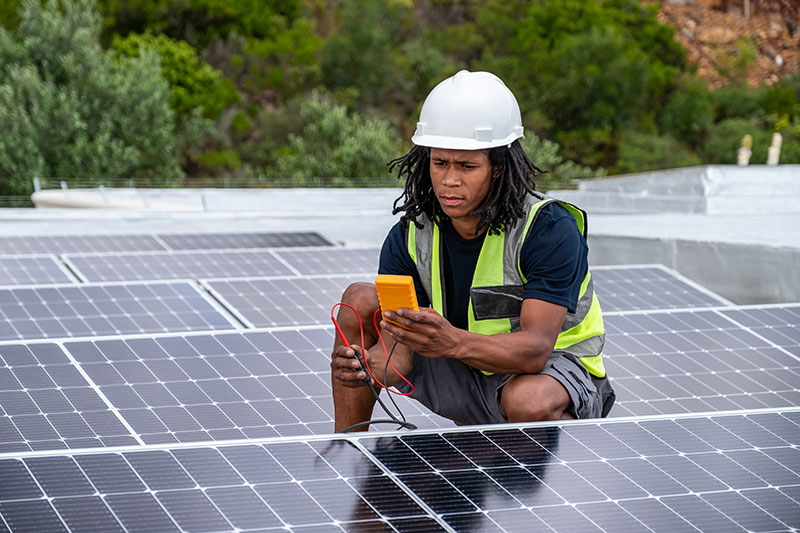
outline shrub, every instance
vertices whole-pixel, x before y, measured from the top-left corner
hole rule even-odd
[[[621,136],[618,152],[618,159],[612,173],[617,174],[674,168],[701,164],[700,158],[671,136],[667,135],[656,135],[634,131],[626,131]]]
[[[348,113],[345,106],[335,104],[327,96],[315,91],[300,107],[299,119],[304,125],[300,134],[289,134],[289,143],[279,151],[276,164],[267,170],[268,180],[291,180],[295,185],[316,186],[322,184],[342,187],[392,185],[395,179],[388,172],[385,164],[399,152],[396,134],[386,121],[367,117],[357,113]]]
[[[689,80],[671,95],[664,109],[661,122],[662,126],[662,131],[668,133],[689,144],[696,144],[702,137],[710,126],[714,117],[713,105],[710,93],[704,83],[698,80]]]

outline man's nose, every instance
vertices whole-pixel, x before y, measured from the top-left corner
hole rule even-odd
[[[456,186],[460,184],[460,177],[458,173],[456,168],[452,166],[448,166],[445,171],[443,176],[442,183],[447,186]]]

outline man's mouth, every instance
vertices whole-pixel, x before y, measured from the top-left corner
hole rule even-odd
[[[455,196],[440,196],[440,200],[443,205],[450,206],[455,206],[463,202],[463,198]]]

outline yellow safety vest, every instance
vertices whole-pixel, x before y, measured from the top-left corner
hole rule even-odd
[[[523,242],[543,206],[556,201],[572,214],[581,233],[586,237],[586,213],[576,206],[538,194],[526,197],[528,213],[524,224],[518,223],[497,235],[487,234],[482,246],[471,285],[468,312],[468,331],[488,335],[519,331],[524,285],[527,281],[521,270],[519,262]],[[605,372],[602,357],[605,333],[599,302],[593,290],[591,275],[588,269],[579,291],[579,299],[574,313],[568,312],[561,327],[554,349],[567,351],[576,355],[592,375],[604,378]],[[441,244],[439,227],[426,216],[422,215],[423,228],[417,228],[413,222],[409,223],[407,239],[408,251],[416,265],[424,288],[435,310],[443,315],[443,274],[441,270]]]

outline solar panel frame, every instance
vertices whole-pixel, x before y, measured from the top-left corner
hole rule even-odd
[[[736,305],[730,301],[674,270],[660,264],[638,264],[636,265],[604,265],[591,267],[595,289],[605,314],[612,312],[665,309],[683,309],[728,306]],[[623,293],[612,291],[611,286],[623,285]]]
[[[55,254],[8,254],[0,256],[0,288],[21,285],[39,285],[72,283],[80,281]]]
[[[38,285],[23,285],[0,288],[0,341],[9,340],[55,339],[91,335],[108,335],[147,332],[241,329],[236,319],[193,280],[180,279],[163,281]],[[157,301],[160,308],[157,312],[149,311],[139,303],[144,298],[152,304]],[[192,313],[185,313],[187,298],[200,304],[202,308],[187,308]],[[163,294],[156,294],[152,290],[171,291]],[[165,299],[174,305],[170,308],[164,304]]]

